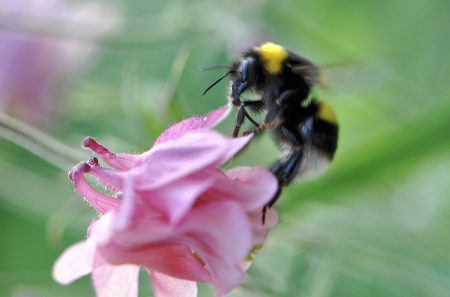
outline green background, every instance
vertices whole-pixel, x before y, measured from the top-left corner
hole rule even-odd
[[[141,1],[119,2],[124,19],[124,30],[103,40],[101,58],[92,70],[72,83],[60,102],[60,107],[42,131],[77,150],[84,136],[91,135],[114,151],[141,152],[149,148],[157,135],[171,123],[192,115],[206,112],[225,103],[226,83],[222,83],[205,96],[200,93],[220,74],[220,70],[203,72],[200,67],[210,64],[229,63],[243,48],[268,40],[284,45],[321,65],[330,65],[330,88],[317,92],[336,109],[340,124],[339,148],[332,166],[326,175],[315,181],[295,183],[286,190],[278,204],[280,221],[252,266],[245,284],[233,291],[230,296],[309,296],[313,297],[338,296],[439,296],[450,296],[450,82],[450,2],[446,0],[405,0],[227,1]],[[51,265],[65,247],[84,238],[86,228],[96,214],[75,193],[64,171],[6,140],[0,139],[0,296],[23,297],[94,296],[88,276],[68,286],[60,286],[51,279]],[[269,136],[262,136],[228,166],[263,164],[268,166],[280,156]],[[140,296],[152,296],[148,281],[143,273]],[[211,287],[202,284],[199,296],[212,296]],[[231,132],[232,118],[221,126],[222,131]]]

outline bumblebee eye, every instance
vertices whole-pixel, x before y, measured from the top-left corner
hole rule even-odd
[[[240,67],[241,81],[246,81],[253,80],[255,71],[254,72],[255,63],[255,59],[250,57],[249,58],[245,58],[241,63]]]

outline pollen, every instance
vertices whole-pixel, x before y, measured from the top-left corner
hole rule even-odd
[[[262,59],[264,63],[264,66],[268,73],[272,75],[279,75],[282,71],[283,63],[287,57],[288,53],[285,48],[279,45],[272,43],[268,42],[263,44],[259,47],[259,51]]]

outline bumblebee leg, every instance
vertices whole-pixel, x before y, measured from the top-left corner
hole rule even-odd
[[[260,100],[246,100],[242,101],[242,104],[249,108],[254,112],[256,113],[260,113],[264,111],[265,107],[264,103],[262,99],[258,99]]]
[[[244,132],[243,135],[247,135],[252,133],[257,134],[264,130],[264,129],[271,128],[274,122],[274,120],[279,114],[283,109],[285,107],[279,106],[278,106],[269,110],[268,114],[267,114],[263,123],[259,125],[255,128]]]
[[[270,207],[273,206],[281,192],[281,188],[288,185],[293,179],[297,175],[297,170],[301,160],[302,154],[299,150],[290,154],[288,158],[284,160],[281,160],[274,165],[271,171],[277,177],[279,185],[279,189],[272,199],[271,199],[267,205]]]
[[[261,126],[265,127],[263,128],[268,128],[272,126],[275,120],[283,110],[286,107],[281,105],[276,105],[276,106],[270,109],[267,114]]]
[[[272,107],[268,112],[262,125],[268,127],[272,125],[274,121],[279,115],[287,106],[291,100],[295,100],[298,101],[298,94],[299,94],[298,90],[287,90],[280,94],[279,98],[276,101],[277,104]]]
[[[269,208],[271,208],[278,199],[281,194],[282,188],[282,183],[281,185],[280,180],[278,177],[284,166],[284,160],[279,160],[272,168],[271,170],[278,180],[278,188],[277,190],[269,202],[263,207],[262,212],[262,222],[263,226],[265,224],[266,214]]]
[[[290,183],[294,178],[297,174],[300,163],[301,160],[303,155],[301,151],[297,151],[292,153],[287,160],[280,173],[279,178],[279,182],[284,186],[286,186],[290,184]]]
[[[271,172],[278,178],[279,175],[282,170],[282,169],[284,166],[285,165],[283,160],[280,160],[276,163],[274,164],[271,170]]]
[[[292,146],[292,151],[284,161],[280,169],[278,169],[277,176],[279,180],[283,185],[283,186],[287,186],[294,178],[297,174],[299,166],[303,156],[303,139],[299,133],[295,130],[290,129],[284,126],[280,129],[283,135],[289,142]]]
[[[277,190],[269,202],[263,207],[262,212],[262,224],[266,223],[265,222],[267,210],[273,206],[279,198],[281,194],[283,188],[283,184],[282,184],[279,179],[278,184],[278,188]],[[275,165],[275,166],[279,165],[281,161]]]
[[[244,122],[245,118],[245,113],[246,113],[244,105],[240,105],[238,109],[237,116],[236,114],[235,124],[232,136],[235,138],[239,135],[239,132],[240,128]]]
[[[271,170],[278,180],[278,186],[277,190],[268,203],[263,207],[262,212],[262,224],[265,224],[266,214],[269,208],[271,208],[276,202],[279,198],[281,194],[284,184],[283,184],[280,176],[283,174],[284,168],[286,166],[285,161],[287,160],[279,160],[272,168]]]
[[[248,113],[245,109],[245,112],[244,112],[247,119],[249,119],[250,122],[254,125],[258,127],[259,126],[261,125],[258,122],[252,118],[250,114],[248,114]]]
[[[304,98],[301,97],[301,93],[299,90],[295,89],[290,89],[292,90],[287,90],[281,93],[277,100],[276,98],[276,103],[279,105],[284,105],[290,101],[291,100],[299,102],[301,102]]]
[[[276,177],[278,181],[278,188],[277,190],[271,199],[266,205],[266,207],[272,207],[278,199],[281,194],[282,189],[285,185],[282,180],[281,177],[283,175],[284,169],[286,165],[286,160],[280,160],[273,166],[271,170],[272,172]]]
[[[280,94],[279,98],[276,100],[276,104],[268,110],[268,112],[262,124],[260,124],[257,128],[243,132],[245,133],[242,134],[247,135],[252,133],[256,134],[260,132],[265,129],[270,128],[274,125],[275,120],[280,114],[288,105],[291,100],[300,101],[298,100],[302,98],[297,97],[300,95],[299,91],[294,89],[295,90],[287,90]]]
[[[280,160],[273,166],[271,170],[278,180],[278,189],[274,195],[268,203],[263,207],[262,214],[262,222],[264,225],[267,210],[273,206],[277,201],[281,194],[283,187],[287,186],[294,178],[297,174],[299,166],[303,156],[303,152],[301,142],[301,137],[284,126],[280,128],[282,133],[295,148],[291,154],[287,158]]]
[[[257,112],[261,112],[264,108],[264,104],[262,100],[261,99],[259,100],[248,100],[242,101],[242,104],[246,107],[250,108],[252,111]],[[261,126],[260,125],[257,121],[253,119],[249,113],[245,110],[245,116],[251,123],[257,127]]]
[[[301,160],[302,155],[299,151],[290,155],[287,160],[280,161],[274,166],[272,170],[273,174],[277,177],[278,181],[278,188],[276,192],[269,202],[263,207],[262,212],[262,222],[264,225],[267,210],[275,204],[279,198],[281,194],[283,187],[288,185],[293,179],[297,175],[297,171]]]
[[[264,108],[264,105],[262,100],[251,101],[247,100],[240,102],[240,104],[235,121],[235,125],[233,133],[233,137],[237,137],[239,134],[240,128],[244,122],[245,118],[247,118],[251,123],[257,127],[261,126],[260,125],[257,121],[253,119],[251,115],[246,111],[245,107],[248,107],[253,110],[258,111]]]

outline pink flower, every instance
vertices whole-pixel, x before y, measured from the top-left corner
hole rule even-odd
[[[219,165],[227,161],[246,145],[251,136],[232,139],[210,129],[228,114],[228,108],[221,108],[204,116],[189,118],[169,128],[157,139],[153,148],[140,155],[114,154],[89,137],[82,144],[95,152],[111,169],[100,166],[96,158],[76,166],[68,175],[80,195],[102,215],[90,225],[87,239],[68,248],[54,265],[54,278],[59,282],[65,284],[91,272],[97,296],[137,296],[137,280],[139,268],[143,267],[148,271],[156,296],[161,297],[197,296],[196,281],[211,283],[220,297],[243,282],[245,262],[252,250],[262,244],[269,228],[276,223],[276,213],[273,209],[268,212],[266,224],[261,224],[261,210],[274,194],[277,188],[277,180],[268,170],[261,168],[238,167],[225,172],[218,169]],[[85,178],[86,173],[94,176],[112,195],[100,192],[91,186]]]
[[[83,4],[62,0],[5,0],[0,2],[0,18],[2,22],[0,33],[0,110],[34,123],[42,122],[55,110],[68,83],[91,64],[96,52],[96,40],[116,29],[119,25],[119,19],[111,6],[107,7],[99,2],[92,2]]]

